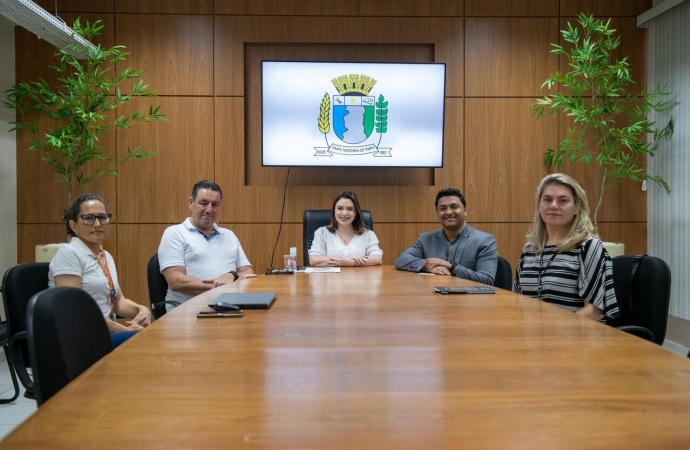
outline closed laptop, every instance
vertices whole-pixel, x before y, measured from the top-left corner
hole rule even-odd
[[[225,293],[221,294],[208,305],[212,307],[218,302],[227,302],[235,305],[243,309],[267,309],[271,307],[275,301],[277,296],[276,292],[242,292],[238,293]]]

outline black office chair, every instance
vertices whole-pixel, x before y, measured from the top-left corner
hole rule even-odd
[[[147,267],[147,277],[151,311],[156,320],[167,313],[166,305],[179,306],[179,302],[165,300],[168,288],[167,281],[164,276],[160,271],[159,261],[157,253],[150,258]]]
[[[32,297],[27,307],[26,320],[29,353],[34,377],[34,391],[36,400],[39,407],[70,382],[113,349],[109,331],[99,307],[91,296],[82,289],[70,287],[57,287],[40,292]]]
[[[8,366],[8,370],[11,377],[12,382],[14,389],[14,393],[12,397],[7,399],[0,399],[0,404],[5,404],[10,403],[14,401],[18,398],[19,394],[19,387],[17,378],[15,373],[15,369],[11,359],[8,345],[9,343],[7,321],[0,321],[0,344],[3,348]]]
[[[608,324],[635,335],[656,343],[662,345],[665,337],[670,299],[671,275],[669,266],[661,259],[657,257],[638,255],[624,255],[613,258],[613,269],[614,287],[621,315],[615,319],[606,320]]]
[[[330,221],[331,210],[305,210],[303,217],[303,256],[304,266],[309,266],[309,249],[311,248],[315,231],[320,227],[328,225]],[[366,210],[362,210],[362,219],[364,224],[368,229],[373,231],[373,224],[370,211]]]
[[[510,264],[507,260],[500,256],[498,256],[497,270],[493,285],[494,286],[503,289],[508,290],[512,290],[513,281],[512,278],[512,269]]]
[[[29,301],[33,295],[48,288],[48,275],[49,263],[45,262],[20,264],[8,269],[4,275],[2,285],[2,291],[7,322],[7,335],[10,355],[8,359],[8,366],[13,367],[15,372],[26,391],[24,395],[28,398],[33,398],[33,387],[34,383],[27,369],[30,365],[26,337],[26,309]]]

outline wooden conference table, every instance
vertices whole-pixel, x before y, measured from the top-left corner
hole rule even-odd
[[[343,269],[341,273],[259,277],[219,288],[190,300],[121,346],[52,398],[0,444],[1,449],[217,449],[258,448],[262,449],[535,448],[690,448],[690,361],[652,344],[538,301],[501,290],[495,295],[434,295],[433,286],[476,284],[465,280],[401,272],[387,266]],[[212,298],[225,291],[276,291],[279,297],[271,310],[248,310],[242,319],[197,319],[196,315]]]

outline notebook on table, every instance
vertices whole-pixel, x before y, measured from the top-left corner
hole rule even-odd
[[[445,294],[495,294],[496,290],[493,288],[488,286],[469,286],[465,287],[435,287],[434,293]]]
[[[268,309],[272,306],[276,299],[277,295],[275,292],[242,292],[238,293],[225,293],[221,294],[208,304],[211,308],[218,302],[227,302],[235,305],[243,309]]]

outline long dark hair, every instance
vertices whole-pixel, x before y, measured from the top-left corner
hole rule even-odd
[[[332,233],[336,232],[338,225],[338,223],[335,217],[335,208],[338,201],[342,199],[348,199],[354,204],[356,216],[352,223],[355,234],[362,234],[367,229],[363,222],[360,205],[356,194],[352,191],[344,191],[337,195],[333,202],[331,212],[330,223],[326,228]]]
[[[94,194],[84,194],[76,199],[69,207],[64,210],[63,215],[63,221],[65,222],[67,234],[72,237],[76,237],[76,233],[72,230],[69,224],[70,221],[77,221],[78,219],[82,203],[89,201],[98,201],[102,203],[105,207],[107,213],[107,206],[105,202],[101,197]]]

